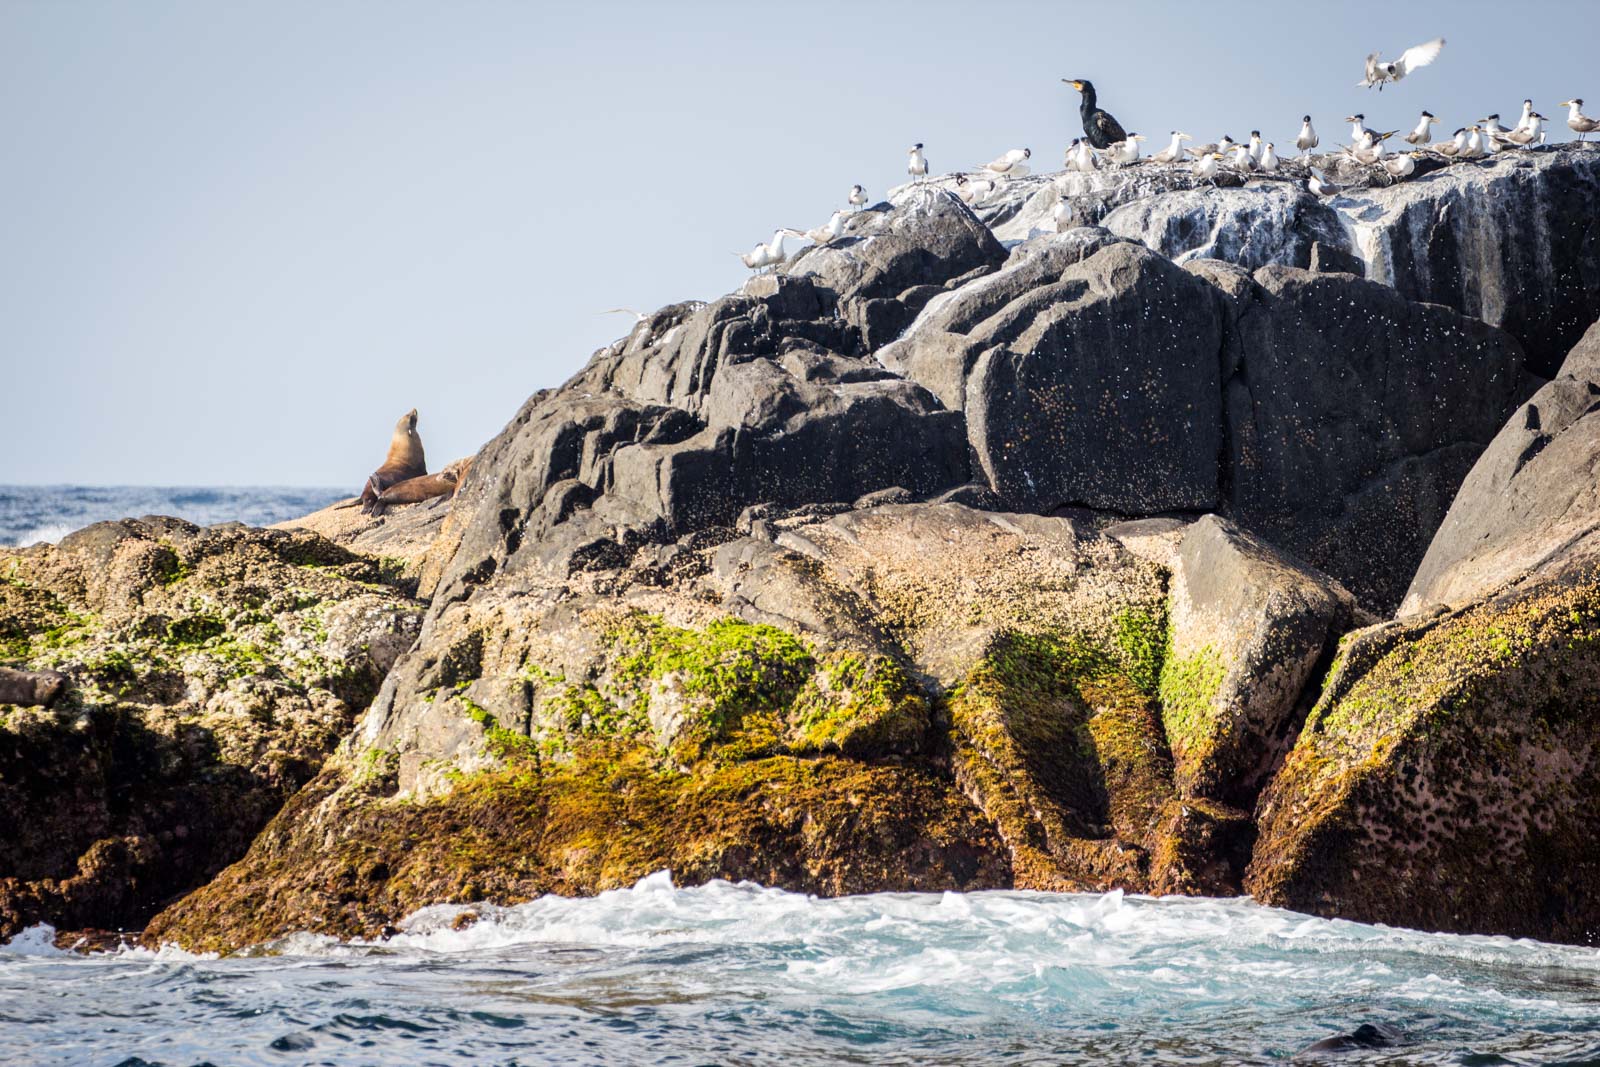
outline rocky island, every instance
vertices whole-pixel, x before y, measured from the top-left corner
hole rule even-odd
[[[146,942],[228,951],[300,930],[374,937],[420,906],[601,892],[665,868],[681,883],[738,878],[818,894],[1004,887],[1227,895],[1370,922],[1600,944],[1600,181],[1600,146],[1572,144],[1450,166],[1320,200],[1296,181],[1262,178],[1198,187],[1186,168],[1155,165],[1008,180],[980,204],[964,203],[953,179],[921,181],[850,217],[839,240],[807,249],[727,297],[659,309],[558,388],[535,393],[472,461],[454,495],[363,519],[347,509],[268,531],[147,519],[92,526],[51,547],[0,551],[0,667],[56,680],[0,716],[0,937],[30,926],[143,929]]]

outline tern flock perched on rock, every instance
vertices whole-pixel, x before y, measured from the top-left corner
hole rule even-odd
[[[1293,144],[1298,156],[1285,160],[1259,130],[1252,130],[1247,141],[1238,143],[1225,134],[1215,142],[1186,146],[1193,136],[1173,129],[1165,146],[1147,157],[1142,155],[1143,134],[1125,132],[1121,123],[1100,105],[1097,90],[1086,78],[1061,79],[1079,93],[1083,136],[1073,139],[1064,153],[1063,172],[1085,174],[1151,163],[1187,166],[1195,184],[1217,185],[1221,175],[1301,181],[1315,197],[1336,197],[1347,189],[1304,160],[1322,144],[1311,115],[1304,115]],[[1549,119],[1536,111],[1532,99],[1524,99],[1519,123],[1507,129],[1496,112],[1457,129],[1449,139],[1436,142],[1432,128],[1441,121],[1430,111],[1422,110],[1415,126],[1401,138],[1411,150],[1389,152],[1388,142],[1401,130],[1380,131],[1369,128],[1362,112],[1343,118],[1350,126],[1350,141],[1322,158],[1339,161],[1344,181],[1352,181],[1350,168],[1363,169],[1387,185],[1418,176],[1418,161],[1428,156],[1443,164],[1478,161],[1503,151],[1531,148],[1546,143]],[[1030,174],[1031,148],[1012,148],[988,163],[955,174],[955,194],[972,207],[981,206],[1007,182]],[[1378,51],[1367,55],[1359,87],[1380,89],[1402,80],[1439,59],[1446,42],[1442,36],[1406,49],[1393,61],[1384,61]],[[750,269],[760,271],[784,263],[783,238],[803,238],[823,247],[844,237],[849,213],[840,210],[817,229],[779,228],[772,239],[740,257]],[[1600,127],[1600,120],[1582,114],[1582,98],[1560,101],[1568,111],[1566,123],[1581,142]],[[921,141],[908,150],[907,173],[915,183],[924,180],[931,171]],[[1064,193],[1052,213],[1059,227],[1075,217],[1069,193]],[[855,213],[864,210],[868,199],[862,185],[853,186],[847,201]]]

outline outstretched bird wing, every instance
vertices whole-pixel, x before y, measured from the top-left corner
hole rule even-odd
[[[1446,42],[1440,37],[1406,50],[1395,63],[1395,75],[1397,79],[1416,69],[1431,64],[1439,55]]]
[[[1369,88],[1383,79],[1378,70],[1378,60],[1380,53],[1376,52],[1367,55],[1365,66],[1365,76],[1363,80],[1357,83],[1357,87],[1364,87]]]

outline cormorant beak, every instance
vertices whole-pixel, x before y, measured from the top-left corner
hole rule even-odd
[[[1083,84],[1081,80],[1071,79],[1062,79],[1063,82],[1072,86],[1075,90],[1082,91]]]

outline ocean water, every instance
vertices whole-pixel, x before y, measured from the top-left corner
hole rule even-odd
[[[275,487],[0,486],[0,546],[25,546],[43,541],[54,543],[66,534],[97,521],[148,515],[176,516],[203,526],[234,521],[260,526],[296,518],[355,494],[351,489]]]
[[[0,950],[0,1060],[8,1064],[139,1067],[143,1065],[726,1064],[1266,1064],[1299,1061],[1483,1065],[1600,1063],[1600,951],[1511,939],[1433,935],[1308,917],[1239,900],[1153,899],[1110,894],[886,894],[825,900],[742,884],[675,889],[665,871],[594,899],[547,898],[511,908],[436,906],[415,914],[385,943],[344,943],[301,933],[242,956],[216,960],[167,949],[84,956],[55,951],[41,927]],[[1366,1024],[1385,1046],[1319,1054],[1305,1049]],[[481,917],[465,929],[451,929],[468,909]]]

